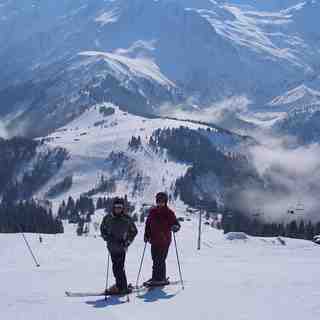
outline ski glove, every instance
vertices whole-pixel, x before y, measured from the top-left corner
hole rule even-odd
[[[181,225],[176,224],[174,225],[173,225],[171,229],[173,233],[174,232],[175,233],[179,231],[181,227],[179,226]]]
[[[124,240],[123,242],[123,246],[126,248],[128,248],[130,246],[131,242],[128,240]]]

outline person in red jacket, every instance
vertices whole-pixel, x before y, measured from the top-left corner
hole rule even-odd
[[[167,205],[168,201],[167,193],[161,192],[156,195],[156,207],[151,208],[146,223],[145,228],[144,241],[151,243],[151,253],[153,262],[152,275],[151,279],[143,284],[147,285],[165,283],[167,282],[166,273],[166,260],[171,242],[172,238],[171,232],[176,232],[180,230],[180,225],[174,213]]]

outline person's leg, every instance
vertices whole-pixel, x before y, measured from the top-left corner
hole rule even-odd
[[[117,288],[121,291],[126,290],[128,286],[127,284],[127,280],[125,272],[125,266],[124,268],[126,254],[125,252],[121,253],[112,254],[111,257],[113,265],[113,273],[116,280],[116,284]]]
[[[168,253],[168,247],[163,248],[161,247],[151,246],[151,251],[153,263],[153,268],[152,277],[153,281],[165,281],[166,279],[166,260]]]

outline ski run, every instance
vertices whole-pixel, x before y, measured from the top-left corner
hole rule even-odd
[[[77,237],[73,225],[65,225],[65,234],[53,236],[45,235],[41,244],[36,234],[25,234],[41,264],[39,268],[35,266],[20,234],[0,234],[0,253],[1,257],[0,280],[0,301],[1,319],[12,320],[73,320],[128,319],[132,320],[163,319],[275,320],[296,319],[317,320],[320,315],[320,262],[319,247],[311,242],[284,238],[286,246],[275,238],[258,238],[252,237],[242,240],[227,237],[221,232],[206,225],[204,226],[201,251],[197,251],[197,219],[182,222],[182,229],[177,235],[177,242],[181,260],[185,291],[179,284],[131,294],[129,304],[124,297],[111,297],[106,301],[104,296],[93,296],[70,298],[65,295],[65,291],[88,292],[105,290],[107,253],[104,240],[93,233],[86,237]],[[143,225],[138,223],[139,234],[128,252],[126,266],[128,281],[135,284],[144,245],[143,238]],[[167,259],[168,275],[173,280],[179,280],[179,275],[173,242]],[[151,276],[150,248],[148,244],[139,285]],[[111,273],[110,284],[114,280]]]

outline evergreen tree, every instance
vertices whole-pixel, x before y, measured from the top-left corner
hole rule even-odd
[[[315,236],[314,231],[314,227],[311,221],[309,221],[305,229],[305,234],[306,234],[305,238],[308,240],[313,240],[314,234]]]
[[[320,222],[318,222],[315,227],[315,231],[314,229],[315,235],[320,235]]]
[[[298,233],[298,238],[303,239],[305,238],[305,225],[303,220],[301,220],[299,224]]]
[[[287,226],[287,233],[286,231],[287,236],[293,238],[297,238],[298,236],[298,228],[296,220],[294,220],[290,222]]]
[[[46,209],[42,207],[32,200],[26,201],[20,201],[17,203],[0,203],[0,232],[5,233],[27,232],[38,233],[49,233],[47,234],[63,233],[63,225],[60,219],[53,216],[51,209],[47,211]]]

